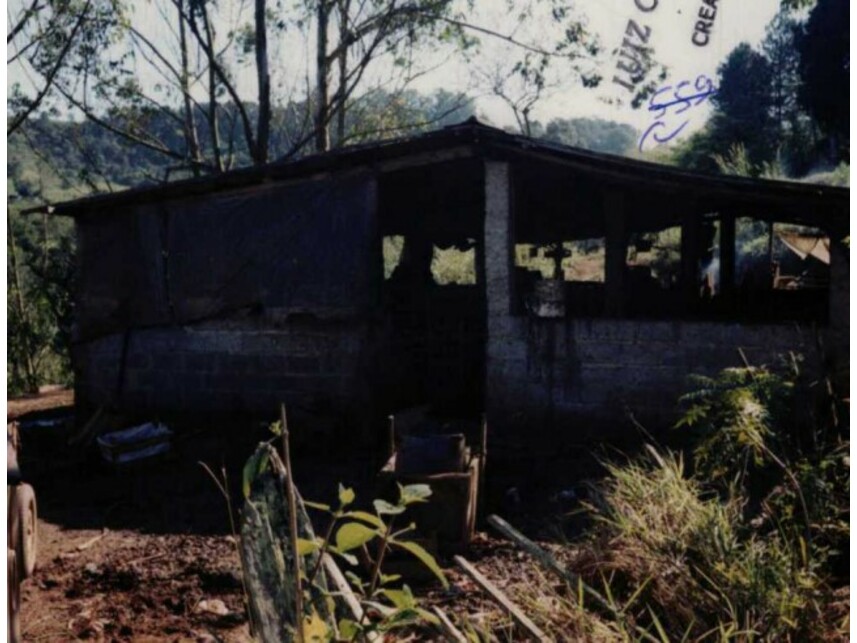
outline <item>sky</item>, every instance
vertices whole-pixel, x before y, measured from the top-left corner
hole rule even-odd
[[[757,46],[778,8],[780,0],[576,0],[574,13],[583,19],[589,31],[597,37],[603,52],[598,70],[603,79],[598,88],[586,89],[562,64],[554,65],[549,86],[532,110],[533,118],[545,122],[553,118],[597,117],[628,123],[643,132],[657,120],[646,104],[636,110],[629,105],[630,91],[613,77],[627,84],[629,74],[616,67],[631,62],[617,52],[626,39],[625,49],[644,43],[653,48],[655,61],[667,68],[666,91],[658,95],[657,103],[669,102],[678,83],[695,95],[694,83],[704,83],[699,76],[716,79],[716,69],[734,47],[743,41]],[[479,54],[471,60],[446,53],[423,52],[420,61],[428,71],[410,86],[427,93],[440,88],[475,95],[477,113],[502,126],[515,124],[513,113],[503,101],[489,95],[484,76],[496,69],[506,69],[518,52],[485,36]],[[533,21],[520,21],[509,11],[506,0],[477,0],[467,19],[528,42],[551,42],[551,26]],[[290,90],[300,91],[296,83],[305,82],[300,72],[311,58],[312,42],[286,39],[273,45],[271,54],[275,95],[288,95]],[[156,42],[172,48],[171,26],[165,22],[152,0],[130,0],[132,24]],[[675,130],[678,124],[687,121],[674,142],[703,126],[710,112],[710,104],[704,100],[678,118],[667,111],[663,133]],[[237,23],[251,22],[253,5],[245,0],[221,0],[219,7]],[[25,71],[16,65],[7,67],[7,88],[17,81],[25,88],[32,85]],[[239,74],[239,92],[251,98],[255,92],[254,73]],[[153,85],[158,79],[141,60],[139,74],[141,82]],[[23,0],[10,0],[7,16],[14,15]],[[389,68],[377,67],[373,80],[380,80],[390,73]],[[700,20],[706,33],[697,30]],[[590,71],[596,68],[585,62]]]

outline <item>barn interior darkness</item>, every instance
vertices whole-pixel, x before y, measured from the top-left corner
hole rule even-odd
[[[482,160],[466,159],[386,173],[379,182],[378,205],[383,276],[380,293],[385,345],[381,377],[390,398],[387,402],[394,409],[427,404],[439,414],[468,416],[484,410],[484,383],[486,317],[483,260],[484,185]]]
[[[827,232],[808,224],[813,214],[760,209],[733,201],[690,198],[646,188],[600,182],[560,166],[532,163],[515,165],[513,188],[514,286],[512,313],[539,315],[538,306],[545,281],[553,281],[561,290],[565,316],[753,321],[826,321],[830,278],[830,240]]]

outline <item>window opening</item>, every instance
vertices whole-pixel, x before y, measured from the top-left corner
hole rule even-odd
[[[473,285],[477,283],[476,268],[476,260],[475,239],[469,238],[466,243],[453,245],[445,248],[434,244],[431,265],[432,277],[436,285]]]

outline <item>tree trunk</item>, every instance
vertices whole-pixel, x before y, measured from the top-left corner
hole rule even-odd
[[[258,93],[259,109],[257,125],[257,137],[254,159],[257,164],[262,164],[268,161],[268,152],[271,114],[270,93],[270,79],[269,75],[265,9],[266,11],[266,0],[255,0],[255,48],[258,83]]]
[[[347,87],[347,69],[348,47],[342,47],[341,45],[347,41],[349,26],[348,22],[350,9],[350,0],[340,0],[338,7],[339,9],[339,42],[341,49],[338,59],[338,75],[339,75],[337,92],[335,103],[337,106],[337,126],[336,135],[337,147],[341,146],[345,139],[345,118],[346,114],[345,103],[345,94]]]
[[[220,138],[218,122],[216,88],[217,90],[217,77],[215,68],[214,53],[214,35],[209,21],[207,12],[203,4],[202,9],[203,24],[206,42],[205,47],[208,59],[209,93],[209,122],[211,141],[216,169],[219,173],[223,171],[223,164],[220,147]]]
[[[188,69],[189,65],[184,10],[184,0],[178,0],[177,6],[178,10],[179,30],[181,57],[180,84],[184,102],[184,119],[185,135],[188,154],[191,160],[192,169],[194,176],[199,176],[199,164],[201,158],[193,105],[190,97]]]
[[[315,128],[315,145],[317,153],[329,150],[329,122],[328,118],[329,102],[329,65],[327,57],[328,33],[328,23],[329,13],[328,0],[318,0],[317,17],[317,91],[314,122]]]
[[[14,299],[20,322],[24,330],[20,338],[22,346],[22,352],[25,381],[27,391],[31,393],[38,393],[38,378],[35,365],[32,345],[28,333],[30,324],[21,283],[20,270],[15,239],[11,222],[11,214],[7,211],[7,240],[12,271],[12,282],[15,290]]]

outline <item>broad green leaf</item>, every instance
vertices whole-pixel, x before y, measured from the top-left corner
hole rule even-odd
[[[380,593],[388,598],[397,609],[412,609],[416,607],[416,603],[412,594],[406,585],[402,590],[388,589],[382,589]]]
[[[433,625],[437,625],[441,622],[438,617],[430,612],[422,608],[416,607],[415,610],[419,617],[424,621]]]
[[[402,513],[406,510],[404,506],[396,506],[384,500],[376,499],[373,503],[377,513],[383,515],[397,515]]]
[[[383,531],[386,530],[386,526],[382,520],[376,515],[363,511],[349,511],[344,514],[344,517],[358,519],[374,526]]]
[[[299,556],[305,556],[319,550],[320,547],[318,543],[314,541],[301,538],[297,538],[297,551]]]
[[[353,572],[349,571],[345,571],[344,574],[354,587],[359,590],[362,591],[365,586],[365,584],[359,576]]]
[[[340,637],[346,640],[353,640],[363,628],[359,623],[349,619],[341,619],[338,624],[338,626]]]
[[[380,576],[380,585],[384,585],[395,582],[401,579],[401,574],[396,574],[388,575],[381,573]]]
[[[358,564],[358,559],[354,555],[344,552],[340,551],[334,546],[330,546],[329,549],[330,552],[338,556],[344,560],[350,565],[355,566]]]
[[[340,506],[344,508],[354,502],[356,495],[352,488],[346,488],[341,484],[339,484],[339,489],[338,494],[339,498]]]
[[[432,555],[421,546],[416,543],[408,541],[404,541],[390,540],[391,544],[406,550],[417,558],[438,578],[445,589],[450,586],[443,572]]]
[[[400,504],[407,505],[420,502],[427,502],[427,500],[432,494],[430,487],[425,484],[412,484],[404,486],[399,485],[400,493]]]
[[[306,643],[328,643],[331,637],[329,628],[325,622],[313,608],[311,616],[305,616],[303,620],[302,635],[302,640]]]
[[[255,454],[248,459],[243,468],[242,475],[242,490],[245,498],[249,498],[252,484],[256,477],[266,470],[268,463],[268,456],[267,451],[262,451],[261,455]]]
[[[304,505],[311,508],[322,511],[329,512],[331,511],[331,506],[323,503],[318,503],[304,500]]]
[[[336,547],[339,553],[343,553],[361,546],[374,538],[378,533],[359,522],[350,522],[342,525],[338,530],[335,537]]]

